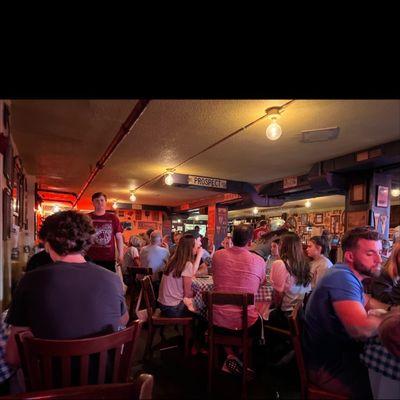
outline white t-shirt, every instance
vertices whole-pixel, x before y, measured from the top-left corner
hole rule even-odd
[[[281,311],[292,311],[298,301],[303,299],[305,294],[312,290],[310,284],[305,287],[302,285],[297,285],[296,282],[295,277],[291,275],[286,268],[285,263],[281,260],[276,260],[272,265],[271,269],[271,273],[270,277],[273,289],[279,292],[283,292],[283,298],[281,306]]]
[[[329,259],[322,255],[319,259],[311,261],[310,264],[312,279],[311,284],[312,288],[315,288],[318,282],[325,274],[328,270],[328,269],[332,267],[332,263]]]
[[[133,267],[134,267],[134,260],[135,258],[139,258],[139,252],[137,248],[133,246],[131,246],[127,248],[124,254],[122,269],[125,273],[126,269],[126,268]]]
[[[183,281],[183,277],[193,277],[196,272],[194,267],[191,262],[187,262],[183,271],[180,278],[173,276],[173,271],[167,275],[163,274],[159,290],[159,294],[158,301],[162,304],[166,306],[175,306],[179,304],[183,300],[184,296]]]

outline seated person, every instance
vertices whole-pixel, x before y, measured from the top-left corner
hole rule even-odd
[[[142,241],[140,237],[136,235],[132,235],[129,239],[128,246],[125,251],[123,260],[122,269],[123,273],[125,273],[128,267],[129,268],[134,267],[138,267],[140,264],[140,260],[139,256],[142,243]]]
[[[318,282],[324,275],[332,265],[332,262],[327,258],[330,249],[328,240],[327,240],[326,236],[314,236],[309,240],[306,251],[308,256],[313,260],[310,262],[311,276],[312,276],[311,285],[314,290]]]
[[[88,216],[75,211],[65,211],[48,216],[42,226],[39,234],[54,263],[37,269],[24,275],[15,292],[6,320],[11,326],[10,338],[7,343],[6,359],[10,365],[19,365],[19,358],[14,336],[19,331],[30,329],[35,337],[46,339],[70,339],[86,337],[118,330],[120,326],[126,325],[128,319],[122,285],[118,275],[102,267],[86,261],[83,254],[91,245],[95,231],[91,220]]]
[[[174,318],[177,317],[192,316],[184,302],[184,298],[193,298],[192,286],[192,279],[196,273],[200,263],[203,252],[201,246],[201,242],[196,240],[193,235],[185,234],[179,241],[177,248],[164,269],[160,285],[158,300],[161,310],[162,316]]]
[[[289,329],[289,323],[287,318],[292,312],[297,302],[302,301],[305,294],[311,291],[311,279],[310,266],[304,254],[301,241],[298,235],[294,233],[289,232],[281,236],[280,241],[280,259],[275,261],[272,265],[270,277],[273,289],[273,304],[276,308],[270,312],[268,324],[285,329]]]
[[[346,396],[363,399],[371,397],[367,369],[361,363],[359,358],[362,347],[362,340],[377,335],[381,318],[367,313],[368,310],[378,308],[387,309],[388,306],[364,294],[361,281],[366,277],[378,274],[381,266],[381,240],[380,234],[369,227],[359,227],[346,232],[342,241],[344,263],[334,265],[321,279],[308,300],[305,311],[303,338],[304,355],[310,381],[322,388]]]
[[[234,227],[232,239],[233,246],[228,248],[216,251],[213,258],[213,271],[214,291],[223,291],[231,293],[251,293],[256,294],[261,284],[265,283],[265,262],[261,257],[249,251],[253,235],[253,227],[249,224],[241,224]],[[242,330],[242,311],[239,307],[232,305],[215,305],[213,313],[213,323],[219,327],[231,330]],[[240,360],[231,347],[226,347],[227,357],[225,361],[223,369],[235,373],[241,365]],[[248,307],[248,326],[252,328],[253,334],[258,332],[258,313],[254,304]]]
[[[371,296],[380,301],[389,304],[400,304],[400,242],[396,242],[394,246],[390,257],[381,273],[379,277],[374,277],[371,282]]]
[[[272,241],[271,246],[270,254],[267,259],[266,266],[266,273],[267,283],[270,284],[270,277],[272,265],[275,261],[280,259],[279,250],[280,243],[280,239],[279,238]]]

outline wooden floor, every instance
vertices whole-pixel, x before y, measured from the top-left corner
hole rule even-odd
[[[133,372],[134,377],[143,372],[154,374],[155,383],[153,399],[207,399],[207,355],[200,354],[190,357],[185,363],[183,359],[181,349],[175,348],[155,352],[152,361],[141,362],[148,330],[143,328],[140,339],[140,353],[135,361]],[[248,399],[300,399],[300,386],[296,366],[294,360],[283,367],[269,366],[268,354],[265,347],[257,347],[254,352],[254,365],[256,372],[256,378],[249,383]],[[219,399],[233,399],[240,398],[240,379],[221,372],[216,371],[212,398]],[[175,329],[165,331],[172,345],[177,342],[172,336],[176,334]]]

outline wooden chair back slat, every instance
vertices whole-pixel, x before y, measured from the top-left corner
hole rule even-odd
[[[137,344],[137,339],[142,323],[138,321],[134,321],[124,330],[106,335],[82,339],[68,340],[51,340],[34,338],[30,332],[20,332],[16,338],[20,352],[20,358],[24,361],[26,373],[26,384],[28,390],[39,390],[55,388],[57,384],[54,368],[58,361],[62,377],[59,377],[60,383],[63,387],[71,385],[71,376],[78,375],[73,380],[79,380],[78,385],[84,385],[89,383],[89,369],[98,368],[95,374],[99,379],[97,383],[105,383],[107,366],[110,365],[114,367],[111,378],[112,382],[126,382],[129,376],[132,363]],[[71,357],[79,357],[80,374],[73,374],[74,364]],[[94,363],[94,368],[91,364],[91,355],[99,354],[99,361],[98,366]],[[114,355],[113,364],[109,358]]]
[[[71,386],[71,358],[69,357],[62,357],[61,360],[62,381],[62,386],[64,387]]]
[[[107,351],[102,351],[101,353],[100,351],[99,361],[98,378],[97,382],[99,383],[97,384],[104,384],[106,380],[106,371],[107,355]]]
[[[150,276],[146,276],[139,282],[141,282],[143,293],[148,314],[148,316],[150,319],[156,308],[156,300],[154,291],[152,283]]]
[[[80,381],[81,385],[87,385],[89,381],[88,377],[89,369],[89,357],[88,355],[84,355],[80,357]]]

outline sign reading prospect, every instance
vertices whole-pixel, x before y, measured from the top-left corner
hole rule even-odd
[[[191,185],[206,187],[212,188],[225,189],[227,188],[227,182],[228,181],[219,179],[199,176],[188,175],[188,184]]]

